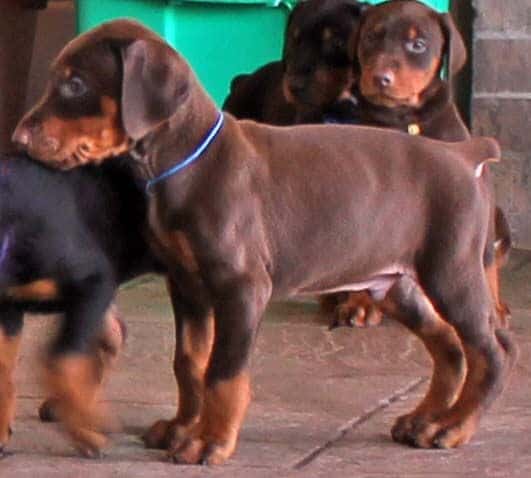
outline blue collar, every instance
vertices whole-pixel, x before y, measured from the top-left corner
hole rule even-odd
[[[10,247],[11,237],[11,231],[8,231],[4,236],[1,247],[0,254],[0,267],[3,266],[5,261],[7,257],[8,251]]]
[[[150,193],[153,187],[158,183],[177,173],[191,164],[200,157],[215,139],[222,128],[224,121],[224,117],[222,112],[219,112],[216,122],[206,136],[195,150],[188,156],[185,159],[156,177],[147,181],[146,188],[146,192]]]

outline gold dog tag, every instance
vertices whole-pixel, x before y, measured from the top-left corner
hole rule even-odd
[[[421,132],[420,126],[418,124],[414,123],[408,125],[408,134],[413,135],[419,135]]]

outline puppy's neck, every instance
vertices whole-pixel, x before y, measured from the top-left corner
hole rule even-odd
[[[136,159],[142,176],[146,179],[152,179],[181,161],[193,152],[204,139],[215,123],[218,117],[218,109],[204,89],[197,83],[190,88],[191,93],[170,118],[154,130],[135,143],[130,154]]]
[[[409,106],[388,107],[374,104],[369,101],[360,94],[359,97],[362,120],[364,123],[407,130],[407,126],[414,123],[419,124],[432,120],[440,114],[442,114],[451,101],[451,92],[447,82],[437,78],[421,93],[419,105],[415,107]]]

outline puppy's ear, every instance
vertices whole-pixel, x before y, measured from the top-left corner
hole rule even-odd
[[[359,73],[359,66],[357,60],[357,52],[359,43],[362,21],[363,23],[363,17],[365,13],[372,5],[365,2],[351,1],[348,5],[350,15],[352,16],[353,26],[348,42],[348,51],[351,58],[355,63],[354,68],[357,76]]]
[[[453,20],[452,16],[448,13],[444,13],[439,16],[441,25],[445,38],[445,48],[448,60],[449,72],[449,77],[451,78],[462,69],[466,62],[467,58],[467,52],[465,44],[462,37]]]
[[[284,38],[282,55],[282,59],[283,65],[285,62],[288,49],[288,44],[292,38],[294,34],[294,29],[297,22],[297,18],[301,15],[301,12],[304,12],[307,7],[307,0],[300,0],[295,6],[289,15],[286,24],[284,31]]]
[[[365,13],[372,5],[366,2],[351,1],[349,4],[350,10],[354,17],[359,17]]]
[[[123,127],[127,135],[134,140],[140,139],[172,116],[188,95],[190,86],[190,69],[184,60],[167,44],[153,40],[140,39],[122,49],[123,74],[121,103]]]

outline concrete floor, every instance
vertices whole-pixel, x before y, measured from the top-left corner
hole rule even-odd
[[[112,435],[112,443],[103,459],[94,461],[78,457],[56,425],[41,424],[35,412],[43,397],[39,384],[39,355],[53,331],[53,318],[32,317],[28,318],[18,374],[19,394],[17,420],[9,451],[13,453],[0,461],[0,477],[12,478],[27,477],[194,477],[198,476],[243,477],[275,476],[334,477],[352,476],[361,477],[531,477],[531,292],[531,252],[514,251],[503,276],[504,296],[511,305],[513,313],[512,325],[521,349],[521,357],[508,390],[484,419],[479,431],[470,444],[460,449],[448,451],[428,451],[411,449],[391,442],[389,431],[394,419],[412,408],[425,392],[430,370],[429,360],[418,341],[393,322],[387,321],[379,328],[364,330],[338,329],[330,333],[314,302],[285,303],[271,306],[262,328],[253,362],[254,397],[235,456],[227,465],[215,468],[175,465],[168,462],[162,452],[144,450],[138,435],[155,420],[173,415],[175,390],[171,367],[173,340],[173,329],[168,300],[161,280],[147,277],[125,287],[118,296],[121,309],[129,327],[127,347],[107,387],[106,397],[123,426],[123,431]]]

